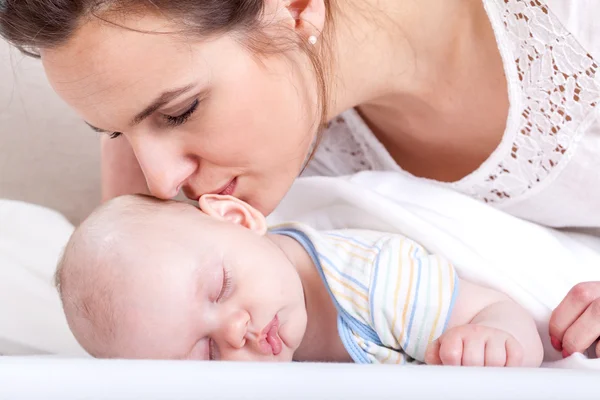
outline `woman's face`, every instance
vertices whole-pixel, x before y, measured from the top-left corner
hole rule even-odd
[[[182,189],[188,198],[195,199],[206,193],[231,194],[247,202],[267,215],[273,210],[296,178],[307,156],[318,122],[316,91],[307,66],[308,62],[299,55],[255,56],[230,35],[200,42],[171,33],[177,29],[160,17],[146,16],[120,24],[139,31],[160,33],[141,33],[97,21],[86,22],[68,43],[58,48],[42,51],[42,61],[51,84],[58,94],[95,129],[129,142],[143,171],[151,193],[160,198],[172,198]]]

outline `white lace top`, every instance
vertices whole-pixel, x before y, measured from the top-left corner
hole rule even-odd
[[[600,106],[600,76],[599,72],[600,48],[600,24],[593,26],[600,15],[600,0],[482,0],[492,24],[503,61],[508,83],[510,107],[505,133],[499,146],[479,168],[459,181],[448,183],[437,182],[481,200],[516,216],[552,227],[583,227],[600,228]],[[404,173],[354,110],[349,110],[331,122],[315,155],[305,173],[309,175],[343,175],[365,170],[396,170]]]

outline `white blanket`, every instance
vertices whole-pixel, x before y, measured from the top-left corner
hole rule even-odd
[[[58,258],[74,227],[66,219],[56,212],[42,207],[20,202],[0,199],[0,354],[6,355],[41,354],[85,355],[68,328],[60,303],[58,294],[53,285],[53,276]]]
[[[577,282],[600,280],[600,238],[564,233],[538,226],[510,216],[478,201],[439,186],[392,172],[364,172],[356,175],[341,178],[311,177],[298,180],[276,212],[269,217],[269,222],[275,224],[292,220],[307,223],[318,229],[345,228],[373,229],[401,233],[420,243],[432,252],[446,256],[455,264],[461,277],[502,291],[529,310],[535,319],[544,342],[546,367],[571,367],[600,369],[600,360],[588,360],[578,354],[565,360],[549,345],[548,322],[552,311]]]

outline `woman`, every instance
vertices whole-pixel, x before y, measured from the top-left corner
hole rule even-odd
[[[181,189],[192,200],[207,192],[236,195],[267,214],[274,209],[305,165],[307,174],[344,174],[366,169],[397,170],[449,186],[524,219],[553,227],[600,228],[600,122],[597,104],[600,99],[600,32],[593,25],[600,3],[553,0],[434,0],[412,1],[386,0],[40,0],[36,1],[0,0],[0,32],[11,42],[30,53],[40,56],[53,89],[95,130],[107,133],[102,143],[104,197],[147,191],[160,198],[173,198]],[[600,283],[585,283],[570,293],[553,315],[550,332],[555,346],[569,353],[586,349],[600,334]],[[332,121],[323,134],[320,129],[325,121]]]

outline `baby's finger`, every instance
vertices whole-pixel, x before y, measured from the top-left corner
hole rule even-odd
[[[441,360],[443,365],[452,366],[460,366],[462,358],[463,350],[463,343],[462,338],[458,335],[450,335],[442,337],[440,343],[439,356]]]
[[[524,357],[524,352],[521,344],[511,337],[512,338],[507,339],[505,343],[506,358],[507,358],[505,366],[508,367],[518,367],[522,366]]]
[[[549,324],[549,332],[551,337],[557,344],[562,342],[564,335],[567,330],[583,313],[592,301],[600,296],[600,282],[586,282],[575,285],[563,300],[553,312]]]
[[[505,367],[507,359],[506,353],[505,338],[495,338],[491,337],[485,345],[485,367]]]
[[[465,366],[484,366],[485,362],[485,348],[486,340],[482,338],[473,337],[468,339],[463,342],[464,350],[463,348],[462,365]]]
[[[424,360],[426,364],[433,365],[441,365],[442,361],[440,357],[440,340],[436,340],[430,344],[426,351]]]
[[[562,342],[563,352],[565,356],[570,355],[576,352],[583,353],[597,340],[600,335],[600,299],[597,299],[589,305],[589,306],[581,316],[569,327],[564,335]]]

